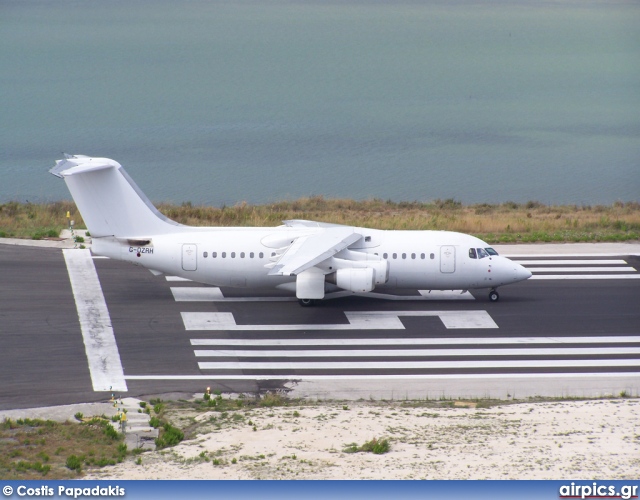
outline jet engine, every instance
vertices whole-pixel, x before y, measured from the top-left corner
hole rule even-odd
[[[326,276],[326,281],[334,284],[343,289],[355,292],[371,292],[375,287],[375,273],[374,269],[370,267],[364,268],[350,268],[338,269],[336,272]]]

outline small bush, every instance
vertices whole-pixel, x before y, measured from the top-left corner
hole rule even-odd
[[[343,450],[344,454],[345,453],[370,452],[376,454],[383,454],[388,452],[390,448],[390,445],[387,439],[383,439],[379,440],[375,438],[370,441],[366,442],[361,446],[358,446],[357,443],[351,443],[347,444]]]
[[[184,438],[184,434],[182,431],[168,423],[165,423],[163,427],[164,432],[155,440],[156,446],[159,449],[165,448],[170,446],[174,446],[181,442]]]
[[[76,420],[81,421],[82,421],[83,417],[83,413],[81,412],[76,412],[74,416]]]
[[[389,441],[386,439],[379,440],[375,438],[370,441],[363,444],[360,451],[370,452],[376,454],[383,454],[388,452],[390,448]]]
[[[260,406],[268,407],[279,406],[283,405],[284,403],[282,396],[276,393],[271,393],[271,392],[264,395],[260,402]]]
[[[77,455],[72,455],[67,458],[66,463],[66,467],[79,473],[81,472],[82,464],[82,459],[76,456]]]
[[[117,440],[120,439],[121,435],[116,431],[112,425],[108,424],[104,426],[104,435],[113,440]]]

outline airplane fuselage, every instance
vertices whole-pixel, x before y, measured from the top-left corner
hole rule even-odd
[[[286,285],[295,283],[295,276],[269,276],[269,264],[277,260],[281,249],[285,248],[298,238],[319,230],[312,228],[275,227],[271,228],[190,228],[192,231],[169,235],[154,236],[150,241],[122,241],[107,237],[93,239],[93,250],[95,254],[126,261],[156,271],[211,285],[227,287],[296,289]],[[470,235],[445,231],[390,231],[360,228],[354,230],[364,236],[361,242],[351,246],[346,252],[364,255],[372,259],[379,259],[388,263],[388,280],[375,286],[379,290],[406,289],[462,289],[493,288],[525,279],[531,275],[519,265],[501,256],[493,255],[478,258],[478,249],[490,248],[486,243]],[[471,257],[469,249],[474,249],[475,257]]]

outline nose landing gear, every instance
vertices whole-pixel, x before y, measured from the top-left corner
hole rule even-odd
[[[500,297],[496,289],[491,289],[489,293],[489,300],[492,302],[498,302]]]
[[[312,299],[299,299],[298,301],[301,306],[304,307],[311,307],[316,305],[316,300]]]

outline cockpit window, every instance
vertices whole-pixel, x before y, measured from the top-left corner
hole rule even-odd
[[[494,254],[495,256],[499,255],[497,251],[496,251],[492,248],[485,248],[485,249],[488,254],[493,256]]]
[[[481,259],[487,257],[488,257],[488,253],[483,249],[482,248],[478,248],[477,251],[477,255],[479,259]]]
[[[469,257],[473,259],[477,259],[476,252],[475,248],[470,248],[469,251]]]

